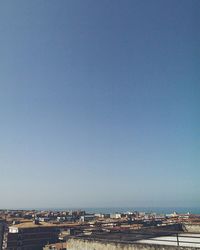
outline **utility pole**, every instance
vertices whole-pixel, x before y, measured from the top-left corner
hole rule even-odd
[[[176,234],[177,240],[177,246],[179,246],[179,238],[178,233]]]

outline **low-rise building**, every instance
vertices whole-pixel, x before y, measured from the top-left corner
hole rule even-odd
[[[4,232],[4,227],[5,227],[4,223],[5,221],[4,220],[0,220],[0,249],[2,249],[3,240]]]
[[[86,222],[93,221],[95,218],[96,217],[92,214],[87,214],[89,215],[84,215],[80,217],[80,222]]]
[[[44,246],[48,243],[54,243],[58,241],[59,229],[55,226],[51,224],[43,223],[45,224],[35,224],[31,222],[27,223],[23,223],[15,225],[9,227],[9,232],[7,233],[7,237],[5,247],[6,250],[42,250]]]
[[[111,213],[110,218],[115,219],[119,219],[123,216],[119,213],[115,213],[113,214],[112,215]]]

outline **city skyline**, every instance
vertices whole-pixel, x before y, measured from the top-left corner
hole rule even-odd
[[[0,28],[1,32],[0,55],[0,169],[1,176],[0,187],[1,206],[4,208],[51,207],[146,207],[185,207],[200,206],[199,192],[200,159],[199,152],[200,143],[199,126],[200,118],[199,114],[200,100],[199,46],[200,38],[199,28],[200,22],[199,12],[200,4],[199,0],[174,0],[162,1],[158,0],[94,1],[87,0],[51,1],[1,1],[0,6]]]

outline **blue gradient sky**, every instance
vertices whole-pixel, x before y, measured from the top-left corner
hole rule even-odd
[[[0,198],[0,207],[65,207],[146,206],[200,206],[200,186],[199,182],[200,172],[200,58],[200,0],[194,0],[108,0],[47,0],[21,0],[0,1]]]

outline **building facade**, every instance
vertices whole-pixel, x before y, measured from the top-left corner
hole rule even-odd
[[[45,245],[48,244],[58,242],[59,230],[57,227],[50,226],[52,227],[47,226],[46,228],[45,226],[23,227],[24,226],[17,227],[17,225],[9,228],[7,235],[5,244],[4,249],[9,250],[42,250]]]

